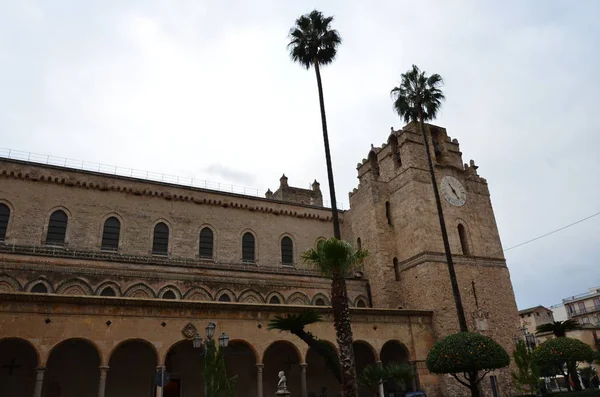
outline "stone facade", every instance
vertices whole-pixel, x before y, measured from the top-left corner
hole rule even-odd
[[[0,396],[4,387],[16,396],[52,397],[149,395],[153,394],[153,368],[165,366],[173,374],[177,397],[202,393],[192,368],[196,363],[190,339],[181,332],[189,323],[202,330],[206,322],[213,321],[234,340],[233,353],[246,357],[227,361],[230,371],[256,375],[240,377],[238,396],[272,395],[277,373],[286,365],[289,390],[303,397],[327,387],[331,396],[336,396],[336,381],[329,378],[322,362],[294,336],[266,330],[269,319],[311,306],[323,313],[325,321],[310,328],[321,339],[335,343],[330,313],[330,282],[300,261],[301,253],[332,234],[330,209],[324,208],[319,184],[315,181],[310,190],[290,187],[284,174],[279,189],[260,198],[6,159],[0,161],[0,205],[10,213],[0,248],[0,357],[22,358],[30,367],[26,388],[0,372]],[[377,362],[407,361],[416,367],[419,376],[414,386],[427,390],[430,396],[460,395],[448,378],[429,374],[423,362],[436,339],[459,330],[422,139],[415,124],[411,124],[391,133],[387,143],[370,151],[367,159],[358,164],[359,187],[350,193],[350,211],[339,211],[343,238],[370,251],[363,270],[347,280],[358,367]],[[469,327],[495,339],[510,351],[518,326],[517,310],[485,179],[479,177],[475,163],[463,164],[458,142],[449,138],[444,128],[428,125],[438,181],[451,175],[463,184],[468,197],[460,208],[444,200],[444,212]],[[57,357],[68,356],[70,350],[88,351],[87,389],[78,389],[59,376]],[[121,377],[116,369],[143,358],[152,365],[136,372],[136,382]],[[62,242],[49,244],[49,236],[61,232],[49,223],[58,211],[64,214],[66,231]],[[105,249],[108,219],[119,220],[115,249]],[[506,370],[496,372],[502,396],[510,391]],[[157,252],[157,242],[163,237],[165,251]],[[210,240],[202,240],[203,231],[209,230]],[[489,380],[481,389],[490,395]],[[159,224],[168,234],[157,234]]]

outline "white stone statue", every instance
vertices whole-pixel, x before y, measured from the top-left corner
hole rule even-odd
[[[278,384],[278,391],[287,391],[286,377],[283,371],[280,371],[278,374],[279,379]]]

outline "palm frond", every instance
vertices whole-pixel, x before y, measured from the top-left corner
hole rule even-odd
[[[346,275],[357,267],[368,254],[366,250],[359,249],[357,250],[348,242],[333,238],[320,241],[315,248],[310,249],[302,254],[303,261],[313,264],[324,276],[331,276],[335,273]]]
[[[287,314],[284,316],[276,316],[269,322],[268,327],[269,330],[274,330],[287,331],[293,333],[303,330],[305,326],[322,321],[322,317],[317,311],[310,310],[295,314]]]
[[[392,379],[397,383],[406,386],[411,383],[415,376],[415,372],[413,368],[410,364],[404,363],[390,363],[384,366],[384,368],[386,371],[388,379]]]
[[[397,114],[407,123],[418,119],[420,110],[424,120],[432,120],[436,118],[441,107],[442,102],[445,98],[443,93],[440,88],[443,84],[443,80],[439,74],[434,74],[427,76],[425,72],[420,70],[416,65],[412,65],[411,69],[401,75],[401,82],[399,86],[392,89],[391,94],[393,101],[393,107]]]
[[[337,53],[337,49],[341,42],[341,37],[338,31],[330,27],[334,17],[325,17],[320,11],[314,10],[308,14],[299,17],[290,31],[288,37],[290,41],[287,46],[292,60],[299,63],[307,69],[316,61],[323,65],[327,65],[333,61]]]
[[[551,332],[557,337],[565,337],[567,332],[571,330],[577,330],[582,329],[581,325],[575,320],[570,319],[565,321],[555,321],[552,323],[544,324],[537,326],[536,331],[537,334]]]
[[[365,366],[362,372],[358,378],[358,382],[360,386],[373,391],[377,390],[379,384],[387,380],[388,374],[385,368],[380,365],[376,364],[370,364]]]

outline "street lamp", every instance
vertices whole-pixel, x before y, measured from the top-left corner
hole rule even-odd
[[[220,337],[218,338],[219,342],[219,345],[223,348],[227,347],[229,342],[229,338],[226,333],[222,333]]]
[[[208,345],[212,340],[215,334],[216,326],[215,322],[209,322],[205,329],[206,334],[206,338],[204,341],[199,333],[196,333],[192,339],[193,348],[204,348],[200,355],[201,356],[205,355],[204,364],[204,396],[207,397],[207,384],[206,380],[207,368],[207,363],[206,354],[208,347]],[[218,339],[220,348],[224,348],[227,347],[229,342],[229,338],[227,334],[223,332]]]
[[[209,322],[205,330],[207,339],[210,340],[213,338],[215,332],[216,326],[214,322]]]

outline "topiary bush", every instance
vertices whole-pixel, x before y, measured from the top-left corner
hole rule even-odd
[[[445,337],[437,342],[429,352],[426,361],[427,366],[430,372],[440,374],[450,374],[460,383],[469,388],[472,396],[479,396],[478,384],[489,371],[508,366],[510,362],[509,354],[497,343],[490,338],[474,332],[462,332]],[[463,374],[463,379],[458,375]],[[479,374],[483,370],[483,374]]]

